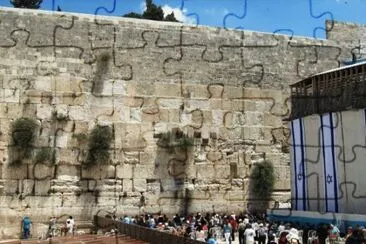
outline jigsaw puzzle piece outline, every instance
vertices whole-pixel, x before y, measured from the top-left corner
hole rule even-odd
[[[249,0],[243,0],[243,14],[241,15],[240,16],[233,13],[229,13],[225,15],[223,19],[223,23],[222,27],[225,29],[227,29],[226,22],[228,17],[233,17],[237,18],[241,20],[244,20],[247,14],[247,1]],[[239,26],[234,29],[239,29],[243,30],[246,29],[242,26]]]
[[[322,12],[321,14],[317,15],[315,15],[313,7],[313,1],[315,0],[309,0],[309,8],[310,16],[315,19],[319,19],[326,15],[329,15],[330,17],[331,23],[332,23],[330,28],[328,28],[328,25],[326,28],[322,27],[315,27],[313,30],[313,37],[316,38],[317,38],[317,36],[316,34],[318,30],[322,30],[326,32],[328,32],[332,30],[334,25],[334,18],[332,13],[328,11]]]
[[[196,24],[194,25],[198,26],[200,23],[200,19],[198,14],[196,13],[189,13],[184,16],[189,17],[194,16],[196,20]],[[186,2],[190,0],[181,0],[181,4],[179,9],[184,13],[185,9],[184,8]]]

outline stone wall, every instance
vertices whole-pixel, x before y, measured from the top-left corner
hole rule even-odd
[[[77,221],[91,220],[93,214],[111,212],[117,215],[161,211],[168,214],[186,211],[243,211],[249,202],[256,207],[259,203],[251,198],[249,176],[253,165],[270,159],[275,165],[276,185],[272,200],[287,201],[290,196],[290,176],[287,138],[289,134],[286,119],[289,114],[289,85],[311,74],[340,66],[342,59],[350,57],[351,48],[337,41],[318,40],[267,33],[228,30],[122,18],[60,13],[2,8],[0,12],[0,80],[2,87],[0,95],[0,140],[1,144],[0,185],[0,239],[19,234],[21,217],[26,213],[32,216],[35,234],[44,232],[50,215],[72,214]],[[26,159],[16,168],[10,166],[12,145],[10,127],[12,122],[19,117],[30,117],[36,119],[39,125],[34,151],[49,147],[56,153],[53,161],[38,163]],[[88,152],[86,143],[77,140],[77,135],[88,134],[96,124],[110,126],[113,130],[113,143],[110,163],[89,169],[82,167]],[[167,149],[158,145],[159,135],[179,130],[194,138],[194,147]]]

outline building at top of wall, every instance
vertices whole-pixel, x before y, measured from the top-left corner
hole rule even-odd
[[[366,168],[366,61],[360,61],[347,66],[323,72],[291,85],[292,112],[289,127],[291,132],[290,143],[291,150],[290,154],[291,162],[291,183],[292,209],[291,214],[287,214],[290,220],[305,222],[331,222],[342,227],[358,224],[364,225],[365,216],[366,182],[365,174]]]

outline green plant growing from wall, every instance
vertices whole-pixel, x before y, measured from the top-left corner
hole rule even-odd
[[[84,144],[86,143],[88,139],[88,135],[85,133],[78,133],[74,134],[71,136],[77,140],[79,144]]]
[[[89,150],[87,159],[85,163],[85,167],[90,167],[96,165],[106,163],[109,161],[110,157],[110,153],[109,151],[111,143],[113,138],[113,134],[111,128],[107,126],[96,125],[90,134],[89,138],[88,147]]]
[[[168,150],[168,152],[173,153],[175,148],[182,149],[186,149],[193,146],[194,145],[193,140],[194,139],[187,136],[189,135],[184,134],[182,131],[178,130],[174,133],[173,133],[169,131],[161,134],[159,140],[158,139],[157,145]]]
[[[12,144],[14,148],[18,154],[17,160],[13,161],[17,164],[23,159],[26,158],[24,159],[30,158],[32,151],[33,147],[33,143],[36,137],[36,130],[38,126],[36,121],[35,120],[30,118],[23,117],[14,121],[11,125],[11,134]]]
[[[53,156],[52,150],[49,148],[43,148],[39,150],[36,154],[34,160],[37,163],[42,163],[48,161],[50,161],[52,158],[52,154]]]
[[[261,199],[267,199],[271,197],[274,187],[275,181],[274,168],[272,163],[268,161],[264,161],[266,162],[255,164],[251,176],[253,195]]]

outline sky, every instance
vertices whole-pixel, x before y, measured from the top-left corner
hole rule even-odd
[[[285,34],[318,38],[325,38],[325,20],[330,20],[352,22],[366,24],[366,0],[153,0],[155,4],[162,6],[165,14],[169,14],[173,11],[177,19],[185,23],[227,28],[242,29],[264,32],[275,32]],[[64,12],[73,12],[103,15],[121,16],[130,12],[142,13],[145,7],[144,0],[44,0],[40,9],[49,10],[56,10],[58,5]],[[13,7],[8,0],[0,0],[0,6]]]

